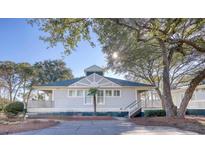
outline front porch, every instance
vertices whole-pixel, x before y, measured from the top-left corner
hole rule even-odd
[[[54,98],[53,90],[37,90],[33,91],[33,92],[31,96],[31,98],[28,102],[27,108],[28,112],[30,109],[34,109],[37,108],[35,109],[46,108],[53,108],[55,107],[55,103]]]
[[[28,113],[33,114],[43,114],[64,115],[82,115],[84,116],[93,115],[93,105],[92,101],[89,101],[89,104],[85,104],[81,103],[81,105],[74,107],[58,107],[56,106],[56,102],[54,100],[54,91],[52,90],[48,90],[39,92],[36,93],[41,95],[39,96],[41,97],[38,96],[28,102],[28,107],[27,109]],[[114,108],[112,107],[107,106],[104,101],[98,101],[101,103],[97,103],[97,115],[103,116],[107,115],[112,116],[125,116],[130,117],[134,115],[139,114],[145,110],[148,109],[162,109],[160,100],[158,100],[153,91],[138,90],[136,94],[136,100],[125,104],[129,104],[125,106],[120,106],[120,105]],[[101,91],[101,96],[98,96],[99,100],[105,100],[105,96],[103,91]],[[88,100],[92,100],[91,96]],[[87,95],[84,99],[86,99]]]

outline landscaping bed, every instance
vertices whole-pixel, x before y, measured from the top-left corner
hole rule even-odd
[[[205,117],[189,116],[184,117],[186,118],[176,118],[158,117],[140,117],[131,119],[131,121],[137,124],[137,125],[152,126],[166,126],[178,128],[183,130],[196,132],[201,134],[205,134]]]
[[[12,120],[10,121],[0,120],[0,133],[1,135],[10,134],[14,133],[27,131],[41,129],[51,127],[56,125],[60,122],[57,121],[51,120],[24,120],[16,121]]]

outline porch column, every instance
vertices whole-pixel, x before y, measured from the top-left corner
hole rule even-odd
[[[52,106],[53,107],[55,107],[54,94],[54,89],[53,91],[52,89],[50,98]]]
[[[154,106],[153,102],[154,104],[153,99],[153,91],[150,91],[151,95],[151,103],[152,107],[151,105],[152,109]]]
[[[137,91],[137,101],[141,101],[141,96],[140,91]]]

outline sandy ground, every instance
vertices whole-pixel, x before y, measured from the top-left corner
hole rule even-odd
[[[180,118],[182,119],[177,118],[173,118],[159,117],[150,117],[152,118],[145,117],[135,118],[131,120],[133,122],[137,124],[137,125],[150,126],[160,126],[173,127],[178,128],[183,130],[196,132],[200,134],[205,134],[205,117],[189,116],[184,117],[186,118]]]
[[[58,124],[59,124],[59,122],[52,120],[24,120],[24,121],[8,122],[10,123],[6,122],[2,122],[0,125],[0,133],[1,135],[14,133],[27,131],[30,130],[34,130],[46,128],[54,126]]]

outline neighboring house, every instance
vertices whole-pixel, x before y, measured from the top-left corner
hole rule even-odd
[[[205,115],[205,83],[200,84],[202,85],[197,86],[189,103],[187,109],[188,107],[188,111],[193,113],[194,114],[201,114]],[[179,107],[182,100],[184,96],[184,94],[187,88],[187,86],[183,86],[185,87],[182,87],[172,90],[173,102]]]
[[[205,115],[205,82],[203,82],[203,83],[197,86],[189,103],[187,109],[188,109],[187,112],[189,114],[201,115]],[[161,101],[160,100],[157,94],[154,90],[144,91],[143,95],[141,95],[141,99],[143,103],[143,110],[149,110],[162,109]],[[184,87],[179,87],[175,89],[172,89],[171,91],[174,104],[179,108],[181,102],[184,96],[187,86],[182,86]]]
[[[150,85],[146,84],[113,78],[108,77],[104,76],[104,70],[96,65],[94,65],[84,70],[85,76],[83,77],[62,81],[36,86],[34,88],[45,92],[48,94],[47,101],[43,100],[33,100],[29,101],[28,106],[28,113],[32,114],[41,113],[50,113],[54,114],[56,113],[72,115],[79,114],[84,115],[88,115],[92,114],[93,110],[93,96],[88,95],[89,88],[96,87],[98,88],[97,101],[97,110],[98,114],[103,115],[129,116],[133,116],[140,111],[142,107],[140,102],[141,98],[141,94],[146,91],[153,89],[154,87]]]

